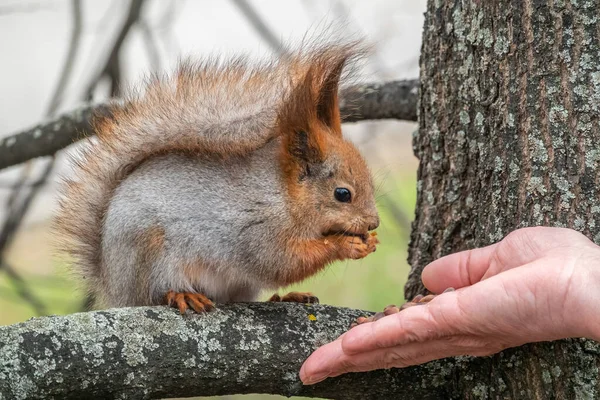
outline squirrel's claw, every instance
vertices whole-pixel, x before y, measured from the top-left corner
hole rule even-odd
[[[319,299],[315,295],[310,292],[290,292],[282,297],[275,293],[267,302],[292,302],[310,304],[319,304]]]
[[[190,308],[199,313],[211,311],[215,308],[211,300],[199,293],[181,292],[177,292],[170,290],[165,297],[167,305],[169,306],[178,308],[182,315]]]
[[[360,317],[351,323],[350,328],[351,329],[356,326],[366,323],[377,321],[385,316],[395,314],[405,309],[413,306],[424,305],[428,303],[438,295],[430,294],[425,296],[423,295],[418,295],[414,297],[412,301],[404,303],[400,307],[393,305],[389,305],[385,307],[383,312],[378,312],[368,317]],[[454,291],[454,288],[447,288],[443,293]]]

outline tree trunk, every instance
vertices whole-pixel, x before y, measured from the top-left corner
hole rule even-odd
[[[540,225],[570,227],[579,230],[600,245],[600,130],[599,123],[600,93],[599,1],[531,0],[429,0],[426,17],[421,58],[420,127],[414,141],[414,153],[420,159],[417,206],[409,253],[412,270],[406,288],[407,299],[424,291],[419,273],[427,263],[445,254],[496,242],[517,228]],[[590,341],[565,341],[528,346],[470,364],[468,369],[454,371],[452,395],[461,398],[595,398],[600,396],[600,345]]]

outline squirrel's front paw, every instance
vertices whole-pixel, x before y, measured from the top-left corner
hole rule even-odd
[[[341,239],[341,247],[340,251],[342,259],[350,258],[351,259],[360,259],[365,257],[376,250],[376,246],[379,242],[379,241],[375,232],[371,232],[364,237],[358,236],[343,236]]]
[[[196,312],[200,313],[210,311],[215,308],[211,300],[199,293],[181,292],[181,293],[170,290],[166,295],[165,298],[167,305],[178,308],[182,316],[188,308],[192,308]]]

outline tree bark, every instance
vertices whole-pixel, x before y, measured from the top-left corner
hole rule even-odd
[[[600,134],[599,119],[600,97],[599,1],[527,0],[502,1],[498,0],[429,0],[427,9],[421,58],[419,130],[414,140],[414,151],[419,160],[417,205],[409,252],[412,269],[405,291],[407,298],[425,292],[420,280],[421,269],[431,261],[448,253],[495,243],[516,228],[540,225],[575,228],[600,245]],[[559,342],[529,346],[505,364],[502,355],[481,360],[478,366],[458,374],[452,391],[462,398],[595,398],[600,396],[598,345],[592,342]],[[578,346],[595,350],[578,352]]]

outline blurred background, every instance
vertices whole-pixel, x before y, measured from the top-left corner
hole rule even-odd
[[[180,57],[247,53],[259,57],[275,56],[279,43],[296,43],[307,33],[333,23],[338,32],[364,35],[375,50],[359,72],[360,82],[372,82],[417,78],[422,24],[426,0],[286,0],[212,0],[114,0],[110,1],[72,0],[0,0],[0,91],[0,140],[62,112],[71,110],[86,101],[102,101],[135,84],[149,71],[171,71]],[[66,156],[78,147],[74,144],[52,158],[38,159],[0,171],[0,325],[12,324],[39,315],[74,313],[85,309],[86,297],[69,274],[69,267],[58,261],[53,251],[49,223],[55,206],[58,177],[70,171]],[[406,249],[414,212],[417,161],[412,153],[411,138],[417,124],[388,120],[344,124],[344,134],[357,144],[369,162],[376,180],[378,204],[382,220],[378,233],[381,243],[377,252],[362,260],[336,263],[321,274],[287,290],[314,291],[323,303],[378,311],[388,304],[403,302],[402,289],[408,273]]]

